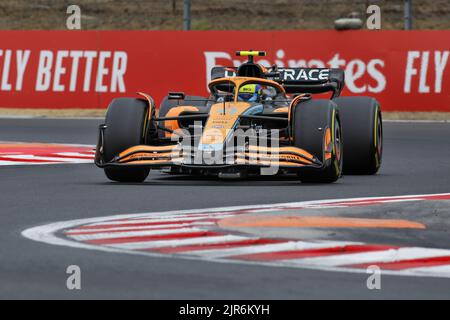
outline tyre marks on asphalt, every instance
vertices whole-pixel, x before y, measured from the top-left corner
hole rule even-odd
[[[92,163],[94,158],[95,151],[93,150],[93,146],[66,144],[32,143],[7,142],[0,142],[0,166],[21,165],[63,164],[72,163]]]
[[[335,271],[358,272],[366,272],[366,268],[371,265],[377,265],[386,273],[400,275],[431,276],[436,277],[450,277],[450,250],[415,247],[404,247],[364,243],[360,242],[286,239],[263,237],[233,232],[219,227],[219,222],[227,219],[276,210],[285,213],[290,210],[340,208],[347,208],[397,202],[436,200],[450,200],[450,194],[436,194],[432,195],[405,196],[314,201],[270,205],[193,210],[114,216],[54,223],[25,230],[22,234],[26,237],[34,240],[53,244],[107,251],[156,256],[165,256],[230,263],[258,264],[281,267],[306,268]]]

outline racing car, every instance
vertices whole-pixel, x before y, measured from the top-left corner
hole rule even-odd
[[[171,92],[163,99],[158,108],[150,95],[140,92],[136,98],[116,98],[109,104],[104,124],[100,125],[95,158],[96,165],[103,169],[108,179],[119,182],[143,182],[148,176],[151,168],[174,174],[210,175],[221,177],[245,177],[249,175],[296,175],[301,182],[318,183],[333,183],[344,174],[376,174],[381,165],[383,144],[382,115],[380,105],[374,98],[361,96],[353,97],[339,97],[344,85],[344,70],[330,68],[282,68],[275,65],[268,68],[255,62],[255,57],[267,55],[264,51],[236,51],[236,56],[245,56],[247,60],[238,67],[214,67],[211,71],[211,81],[208,85],[210,95],[206,97],[187,95],[183,92]]]

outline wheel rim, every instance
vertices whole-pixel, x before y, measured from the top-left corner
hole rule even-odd
[[[382,130],[382,126],[381,117],[379,113],[377,113],[377,138],[376,143],[377,141],[376,149],[379,160],[381,157],[383,149]]]
[[[341,170],[342,166],[342,138],[340,122],[336,116],[335,120],[334,129],[334,140],[335,156]]]

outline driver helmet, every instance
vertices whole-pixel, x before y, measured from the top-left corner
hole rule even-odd
[[[257,84],[248,84],[241,87],[240,88],[238,94],[238,101],[251,102],[255,102],[261,100],[259,99],[262,94],[262,89],[261,85]]]

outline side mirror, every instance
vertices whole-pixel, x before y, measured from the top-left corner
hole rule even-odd
[[[185,96],[184,92],[169,92],[168,95],[168,100],[184,100],[185,98]]]

